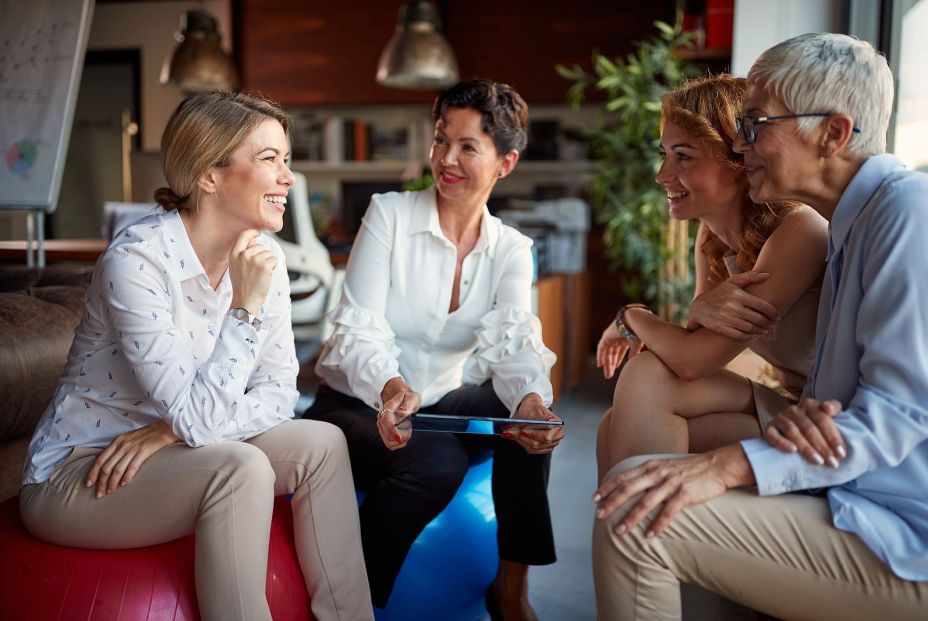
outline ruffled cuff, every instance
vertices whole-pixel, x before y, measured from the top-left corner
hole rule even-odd
[[[525,394],[536,392],[541,396],[546,405],[550,406],[553,397],[549,376],[550,371],[556,361],[556,355],[544,345],[541,335],[541,324],[537,317],[524,309],[513,305],[506,305],[487,313],[481,320],[481,326],[477,332],[478,343],[476,352],[469,358],[464,370],[465,382],[481,385],[492,377],[497,395],[512,414]]]
[[[380,392],[388,380],[399,375],[397,359],[401,351],[395,344],[395,335],[383,316],[359,307],[342,304],[325,318],[334,325],[334,331],[327,341],[318,365],[341,376],[352,394],[374,408],[379,408]]]

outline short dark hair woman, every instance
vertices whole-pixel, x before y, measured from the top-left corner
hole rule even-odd
[[[404,558],[419,533],[450,501],[465,474],[469,459],[458,437],[445,434],[416,434],[396,428],[396,421],[417,411],[551,420],[552,389],[547,375],[555,357],[542,343],[539,320],[531,313],[532,241],[489,214],[485,203],[497,181],[512,172],[526,143],[527,105],[510,86],[484,80],[457,83],[438,96],[432,109],[436,127],[429,160],[436,185],[424,191],[374,195],[352,251],[342,299],[333,319],[336,328],[320,356],[317,371],[325,383],[307,417],[331,422],[342,428],[348,440],[356,486],[369,492],[360,509],[362,538],[374,605],[385,606]],[[493,491],[499,528],[500,569],[491,591],[503,609],[524,617],[533,614],[527,600],[527,566],[556,561],[546,491],[550,454],[564,434],[559,428],[516,432],[494,439]]]

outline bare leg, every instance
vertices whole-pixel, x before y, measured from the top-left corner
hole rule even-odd
[[[528,574],[529,566],[521,563],[517,563],[501,559],[496,578],[491,586],[496,596],[496,600],[499,604],[501,616],[504,621],[537,621],[538,617],[528,601]]]
[[[598,438],[598,446],[603,443],[599,468],[601,474],[625,458],[636,455],[662,453],[683,453],[708,450],[743,439],[760,435],[750,382],[746,378],[726,370],[694,381],[682,381],[651,352],[642,352],[626,364],[617,382],[611,414],[604,417],[599,433],[608,429],[607,439]]]
[[[597,484],[601,483],[605,474],[615,464],[611,461],[610,438],[610,430],[612,414],[612,409],[610,406],[604,413],[599,424],[596,442],[597,474]]]

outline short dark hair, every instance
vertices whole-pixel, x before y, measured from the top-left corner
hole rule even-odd
[[[492,139],[499,155],[503,155],[513,150],[523,151],[527,142],[528,114],[528,106],[519,94],[509,85],[484,79],[477,79],[456,83],[439,94],[434,101],[432,111],[433,118],[435,122],[443,118],[448,108],[468,108],[481,112],[482,128]]]

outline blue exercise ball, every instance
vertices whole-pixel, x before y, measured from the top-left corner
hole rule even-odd
[[[426,527],[413,544],[397,578],[394,589],[385,609],[374,609],[377,621],[477,621],[486,615],[485,592],[495,577],[498,565],[497,524],[491,486],[492,450],[487,449],[472,455],[469,468],[456,494],[446,508]]]

